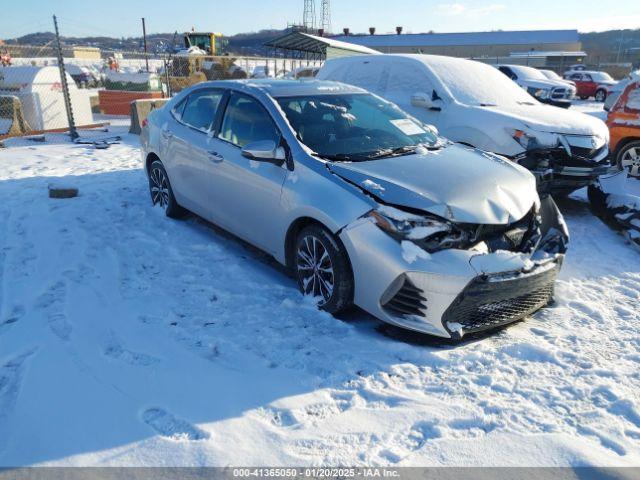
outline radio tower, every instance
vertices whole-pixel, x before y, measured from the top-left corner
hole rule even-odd
[[[303,26],[307,31],[311,31],[315,30],[316,24],[315,0],[304,0]]]
[[[321,0],[321,20],[320,25],[326,34],[330,33],[331,27],[330,0]]]

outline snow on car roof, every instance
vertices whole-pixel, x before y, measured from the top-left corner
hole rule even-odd
[[[367,93],[366,90],[353,86],[333,81],[314,80],[272,79],[248,79],[246,80],[237,80],[217,81],[202,83],[198,84],[198,87],[206,86],[228,88],[240,90],[259,90],[264,92],[273,97],[298,96],[310,95],[333,94]]]
[[[525,102],[531,102],[532,98],[528,93],[495,68],[484,63],[465,59],[445,56],[417,54],[392,55],[401,58],[409,58],[424,64],[433,76],[438,78],[454,99],[462,103],[473,105],[487,104],[500,105],[511,103],[515,104]]]

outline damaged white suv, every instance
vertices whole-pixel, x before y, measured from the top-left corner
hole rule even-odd
[[[390,103],[359,88],[333,82],[266,81],[209,81],[186,90],[150,115],[142,133],[143,159],[153,203],[163,206],[169,216],[178,216],[187,208],[267,252],[292,269],[303,293],[315,297],[319,306],[333,314],[355,304],[388,323],[438,336],[458,338],[466,333],[491,329],[523,318],[549,303],[568,240],[566,226],[550,196],[540,202],[533,177],[527,170],[500,157],[446,141]]]

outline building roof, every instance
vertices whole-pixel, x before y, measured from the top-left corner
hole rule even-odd
[[[363,54],[377,54],[380,53],[367,47],[352,43],[345,42],[332,38],[321,37],[302,32],[294,31],[267,42],[264,45],[268,47],[314,53],[326,55],[328,48]]]
[[[337,36],[332,38],[336,40],[369,47],[408,46],[465,46],[488,45],[517,45],[538,44],[575,43],[579,42],[578,30],[539,30],[537,31],[504,31],[457,33],[432,33],[410,34],[359,35]]]

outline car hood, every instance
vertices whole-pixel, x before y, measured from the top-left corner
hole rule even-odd
[[[602,120],[586,114],[568,109],[563,109],[539,103],[531,105],[521,105],[515,104],[490,107],[472,107],[492,114],[492,121],[498,121],[508,127],[519,128],[512,120],[516,120],[530,129],[541,132],[571,135],[582,135],[606,138],[606,126]]]
[[[566,82],[557,81],[549,79],[549,80],[534,79],[524,78],[521,82],[528,87],[543,89],[566,88]]]
[[[381,201],[392,205],[422,210],[456,222],[484,224],[507,224],[521,219],[538,200],[534,176],[525,169],[501,157],[458,145],[449,145],[439,150],[363,162],[329,162],[328,167],[330,171],[367,192]]]

